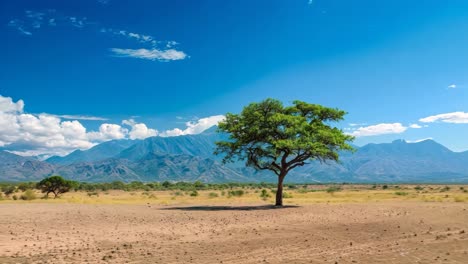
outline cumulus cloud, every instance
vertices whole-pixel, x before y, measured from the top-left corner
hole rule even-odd
[[[65,155],[77,149],[85,150],[90,148],[101,142],[117,139],[143,139],[154,136],[177,136],[193,134],[197,134],[217,124],[225,117],[221,115],[212,116],[185,123],[187,124],[183,130],[178,128],[159,133],[156,129],[150,128],[145,124],[131,119],[122,121],[123,126],[116,124],[104,123],[100,125],[98,131],[89,131],[77,119],[92,120],[104,120],[101,118],[85,116],[61,115],[56,115],[44,113],[40,114],[32,114],[24,112],[24,102],[21,100],[14,101],[11,97],[4,97],[0,95],[0,146],[11,152],[22,155],[42,155],[46,156],[57,155]]]
[[[111,50],[115,56],[120,57],[127,57],[143,59],[155,61],[167,61],[182,60],[186,58],[187,56],[183,51],[179,51],[174,49],[162,50],[154,48],[152,49],[143,49],[145,48],[137,49],[130,49],[112,48]]]
[[[457,85],[456,84],[452,84],[448,86],[449,89],[453,89],[457,88]]]
[[[24,113],[24,103],[22,100],[14,101],[9,97],[4,97],[0,95],[0,147],[7,147],[15,153],[32,154],[56,154],[63,155],[77,149],[87,149],[102,141],[114,139],[118,138],[122,138],[122,134],[118,134],[113,130],[102,125],[99,132],[87,132],[86,128],[77,120],[69,120],[63,121],[59,116],[47,114],[34,114]]]
[[[2,112],[6,113],[17,112],[23,112],[24,106],[24,102],[23,100],[19,100],[15,103],[12,98],[8,97],[4,97],[0,95],[0,113]]]
[[[404,132],[409,128],[404,126],[400,123],[383,123],[381,124],[373,125],[365,127],[360,127],[351,133],[350,134],[356,137],[374,136],[378,135],[391,134],[399,134]]]
[[[156,136],[158,135],[158,131],[154,129],[149,128],[143,123],[138,123],[133,120],[134,119],[130,119],[128,120],[124,120],[122,123],[131,127],[131,131],[129,132],[129,136],[131,140],[138,139],[144,139],[149,137]]]
[[[168,130],[162,133],[161,136],[176,136],[194,134],[198,134],[213,126],[217,125],[219,122],[224,120],[226,116],[222,115],[214,115],[216,116],[212,116],[204,118],[199,119],[195,121],[186,122],[186,127],[184,130],[177,128],[170,130]]]
[[[468,123],[468,113],[466,112],[451,112],[453,113],[448,113],[435,115],[423,118],[422,118],[418,121],[425,123],[443,122],[446,123],[453,123],[457,124]]]
[[[106,124],[108,123],[100,125],[98,132],[89,132],[88,134],[88,138],[93,141],[105,141],[117,139],[122,139],[126,138],[129,129],[123,128],[119,125],[115,124]]]

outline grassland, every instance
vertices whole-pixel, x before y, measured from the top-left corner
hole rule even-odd
[[[3,195],[0,199],[0,203],[67,203],[90,204],[147,204],[162,205],[223,204],[227,205],[234,204],[256,204],[260,203],[269,204],[274,204],[275,188],[252,187],[245,186],[241,187],[236,187],[219,190],[219,188],[213,189],[191,190],[133,190],[129,191],[115,190],[73,191],[64,194],[58,199],[45,199],[39,191],[34,190],[35,199],[26,200],[20,199],[25,193],[19,190],[8,196]],[[289,205],[302,205],[320,203],[349,203],[411,201],[434,202],[468,202],[468,186],[464,185],[355,185],[346,184],[342,185],[289,185],[284,192],[284,204]]]

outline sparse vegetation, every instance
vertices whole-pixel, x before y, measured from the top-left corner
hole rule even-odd
[[[450,191],[451,188],[449,186],[445,186],[439,191],[444,192]]]
[[[326,192],[332,194],[334,193],[342,190],[342,188],[338,186],[332,186],[328,188],[327,187]]]
[[[211,198],[217,198],[219,195],[218,194],[214,192],[211,192],[207,195]]]
[[[33,200],[37,198],[35,192],[33,190],[29,189],[27,189],[20,197],[20,199],[25,200]]]
[[[232,196],[239,197],[240,197],[244,195],[244,191],[242,190],[232,190],[228,192],[228,197],[234,197]]]
[[[262,200],[266,200],[271,197],[271,196],[266,189],[262,189],[260,196]]]
[[[394,193],[396,194],[395,195],[401,196],[405,196],[409,194],[406,192],[398,191]]]

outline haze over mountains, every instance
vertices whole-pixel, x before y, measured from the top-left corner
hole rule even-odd
[[[52,157],[44,161],[20,156],[4,151],[0,151],[0,181],[35,181],[56,173],[72,180],[93,182],[114,181],[192,181],[199,180],[205,182],[247,182],[276,181],[276,177],[268,171],[258,172],[239,163],[223,165],[220,161],[222,157],[213,155],[215,142],[227,138],[212,128],[200,134],[174,137],[151,137],[144,140],[118,140],[105,142],[85,151],[78,150],[64,157]],[[441,182],[445,183],[456,182],[468,182],[468,152],[456,153],[432,140],[427,140],[416,143],[408,143],[402,139],[391,143],[366,145],[357,149],[355,153],[341,153],[341,163],[322,164],[315,162],[292,171],[287,177],[287,182]]]

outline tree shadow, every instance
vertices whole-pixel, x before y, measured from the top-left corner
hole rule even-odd
[[[189,206],[175,207],[163,208],[160,210],[170,210],[193,211],[247,211],[268,210],[276,210],[292,208],[297,208],[300,206],[288,205],[283,206],[265,205],[261,205],[257,206]]]

